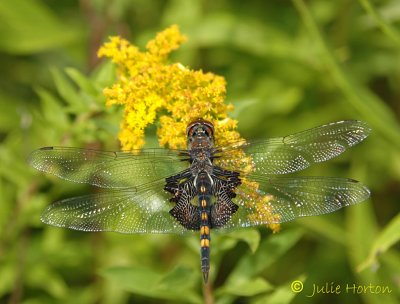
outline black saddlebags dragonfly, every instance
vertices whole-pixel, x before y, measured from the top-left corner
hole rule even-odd
[[[37,169],[70,181],[89,184],[109,190],[100,193],[65,199],[52,204],[42,213],[41,221],[51,225],[85,231],[114,231],[124,233],[183,233],[194,230],[200,231],[201,265],[204,281],[208,279],[210,251],[210,230],[227,229],[285,222],[301,217],[329,213],[346,206],[366,200],[370,194],[368,188],[360,182],[350,179],[330,177],[284,177],[280,175],[302,170],[313,164],[325,161],[337,156],[350,147],[365,139],[372,129],[363,121],[339,121],[287,136],[251,142],[240,141],[227,146],[219,147],[214,145],[214,128],[211,122],[200,119],[189,124],[187,128],[187,150],[148,149],[126,152],[110,152],[64,147],[45,147],[31,153],[29,163]],[[247,157],[247,170],[239,165],[243,157]]]

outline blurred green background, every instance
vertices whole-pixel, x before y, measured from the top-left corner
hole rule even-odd
[[[396,0],[281,1],[87,0],[75,1],[16,0],[0,2],[0,215],[0,303],[341,303],[400,303],[400,219],[399,213],[400,189],[400,2]],[[281,233],[271,234],[266,228],[241,230],[227,235],[213,235],[211,285],[203,288],[199,266],[198,234],[183,237],[172,235],[123,235],[115,233],[84,233],[46,226],[39,221],[40,215],[49,202],[97,190],[40,174],[25,163],[29,152],[41,146],[54,145],[118,149],[117,136],[121,110],[105,108],[102,89],[114,80],[114,67],[109,63],[96,58],[97,49],[108,36],[120,34],[141,47],[158,32],[172,24],[177,24],[189,40],[172,58],[191,67],[225,76],[228,84],[227,101],[236,105],[232,116],[239,121],[239,129],[243,137],[250,139],[285,135],[336,120],[359,119],[367,121],[374,130],[367,140],[336,159],[307,170],[305,174],[348,177],[363,181],[373,192],[368,201],[333,214],[299,220],[283,225]],[[346,285],[390,287],[391,293],[383,294],[345,292]],[[322,292],[312,297],[313,284],[342,287],[339,294]],[[303,281],[305,287],[301,293],[292,293],[290,285],[295,280]],[[148,146],[156,146],[153,130],[149,130]]]

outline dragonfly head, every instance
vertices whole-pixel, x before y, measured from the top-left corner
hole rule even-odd
[[[213,147],[214,143],[214,127],[212,123],[203,119],[199,119],[194,121],[189,124],[186,131],[188,140],[188,149],[197,148],[209,148]]]

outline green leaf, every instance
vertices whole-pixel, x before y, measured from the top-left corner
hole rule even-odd
[[[27,274],[26,275],[26,279],[29,285],[29,286],[41,288],[56,298],[60,298],[65,297],[68,291],[68,287],[65,283],[63,279],[60,275],[53,271],[45,265],[46,261],[45,263],[44,259],[42,264],[31,265]]]
[[[259,245],[260,241],[260,234],[259,230],[255,229],[241,229],[243,230],[238,230],[231,233],[227,234],[228,237],[246,242],[249,246],[253,254],[256,251]]]
[[[4,177],[8,182],[12,182],[13,184],[18,186],[25,190],[24,187],[27,187],[31,181],[32,176],[29,172],[29,168],[26,162],[26,155],[21,155],[19,152],[21,148],[21,142],[23,137],[18,134],[14,135],[16,136],[11,136],[5,139],[0,146],[0,176]]]
[[[378,263],[377,258],[379,255],[385,252],[392,246],[400,240],[400,213],[394,218],[393,218],[389,224],[387,224],[385,228],[380,233],[376,238],[371,249],[367,259],[363,263],[358,266],[358,271],[362,271],[366,268]]]
[[[236,119],[241,116],[243,112],[256,105],[258,101],[257,99],[253,98],[246,98],[244,99],[237,99],[232,101],[231,103],[234,104],[235,107],[233,111],[232,112],[232,117],[236,118]]]
[[[21,113],[24,109],[23,102],[17,99],[13,96],[8,95],[1,92],[0,95],[0,130],[10,130],[15,129],[20,127],[21,121],[21,116],[24,117],[26,113]]]
[[[66,68],[65,70],[69,77],[78,85],[81,90],[90,95],[94,97],[95,97],[100,93],[102,92],[102,89],[87,77],[78,70],[74,68]]]
[[[165,275],[156,272],[150,269],[142,267],[114,267],[102,270],[100,274],[109,280],[112,281],[121,288],[131,292],[145,296],[167,300],[180,300],[189,303],[202,303],[201,299],[197,294],[193,292],[192,288],[198,281],[198,275],[190,269],[182,267],[178,267]]]
[[[14,265],[11,263],[4,260],[1,265],[0,270],[1,283],[0,286],[0,295],[2,298],[4,294],[9,294],[12,289],[14,284],[15,284],[17,273],[16,273]]]
[[[293,292],[291,288],[291,285],[293,281],[292,281],[284,284],[283,284],[275,289],[271,294],[268,294],[264,296],[258,297],[254,302],[254,304],[262,304],[266,303],[271,304],[287,304],[291,303],[293,299],[297,294],[298,293]],[[304,276],[298,279],[299,280],[303,282],[306,280]]]
[[[36,88],[36,92],[39,96],[41,101],[42,111],[43,115],[47,122],[49,126],[54,127],[62,128],[66,128],[68,123],[67,114],[65,109],[62,105],[61,101],[59,100],[52,94],[44,88]]]
[[[263,22],[249,18],[237,18],[237,16],[224,12],[209,14],[203,18],[201,24],[197,24],[192,33],[189,33],[190,37],[198,43],[205,47],[230,44],[240,50],[256,56],[277,56],[281,57],[288,56],[292,57],[294,53],[293,45],[288,36],[285,32],[276,27],[274,28],[267,25]]]
[[[346,232],[344,228],[338,224],[329,219],[329,216],[315,216],[317,217],[297,219],[297,222],[305,228],[311,231],[316,234],[320,235],[332,241],[342,245],[346,245],[346,241],[343,237]]]
[[[377,234],[378,227],[376,223],[373,207],[369,204],[360,204],[360,205],[348,208],[346,213],[347,229],[347,248],[350,265],[355,272],[356,269],[362,261],[364,261],[368,254]],[[355,273],[357,281],[353,283],[360,285],[368,286],[369,284],[377,286],[389,285],[391,283],[392,279],[386,275],[388,271],[377,272],[376,269],[365,269],[364,271]],[[394,293],[381,294],[379,298],[373,293],[364,293],[365,302],[379,304],[383,302],[389,304],[399,303]]]
[[[99,66],[98,65],[94,71],[93,70],[92,77],[93,81],[99,85],[103,88],[109,86],[111,86],[114,82],[116,78],[116,68],[112,61],[110,60],[104,60]]]
[[[80,113],[88,110],[83,102],[75,86],[74,87],[68,78],[59,70],[55,68],[52,68],[51,71],[58,92],[63,99],[70,105],[69,109],[74,113]]]
[[[65,45],[74,41],[81,35],[78,30],[66,25],[58,20],[56,16],[40,1],[30,0],[31,1],[19,0],[12,1],[0,1],[0,37],[0,49],[6,52],[17,54],[26,54],[39,52]]]
[[[248,297],[272,290],[273,286],[264,279],[259,277],[254,279],[239,281],[234,284],[226,284],[222,288],[218,290],[218,294],[228,294],[238,296],[243,296]]]
[[[374,237],[377,233],[378,227],[375,220],[372,206],[369,204],[361,204],[356,206],[347,208],[346,211],[347,232],[346,236],[347,248],[350,259],[355,267],[363,260],[364,260],[374,239]]]
[[[257,250],[254,254],[250,254],[243,257],[238,264],[229,277],[228,281],[231,285],[238,281],[240,282],[255,276],[278,259],[282,255],[287,252],[290,248],[296,244],[302,235],[301,230],[288,230],[272,235],[262,241]]]

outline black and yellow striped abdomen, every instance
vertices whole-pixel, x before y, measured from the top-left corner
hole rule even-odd
[[[200,242],[201,250],[200,248],[201,258],[201,267],[203,275],[204,282],[207,282],[210,265],[210,222],[211,211],[212,187],[212,181],[209,175],[205,172],[201,172],[198,176],[196,180],[196,187],[198,191],[198,197],[200,217]]]

